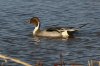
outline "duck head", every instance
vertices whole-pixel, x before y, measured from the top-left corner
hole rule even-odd
[[[40,30],[40,21],[38,17],[34,17],[30,19],[29,22],[31,24],[35,25],[35,27],[33,31],[33,35],[36,35]]]
[[[36,26],[40,25],[40,21],[38,17],[34,17],[30,19],[29,22],[30,24],[34,24]]]

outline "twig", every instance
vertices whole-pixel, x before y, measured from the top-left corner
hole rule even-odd
[[[1,55],[0,53],[0,58],[3,58],[5,61],[6,63],[6,60],[10,60],[23,65],[28,66],[33,66],[29,64],[20,60],[9,57],[8,57],[4,55]]]
[[[91,64],[89,60],[88,62],[88,66],[91,66]]]

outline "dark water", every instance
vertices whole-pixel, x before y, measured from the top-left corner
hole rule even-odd
[[[53,66],[53,63],[59,61],[59,56],[60,52],[62,52],[64,60],[67,61],[77,61],[86,65],[88,60],[91,59],[100,60],[100,18],[100,0],[0,0],[0,54],[3,54],[12,57],[17,58],[21,60],[29,63],[33,65],[37,62],[36,61],[41,59],[44,63],[45,65],[43,66]],[[29,18],[34,16],[38,16],[41,20],[42,23],[41,26],[42,29],[47,27],[48,26],[56,25],[59,26],[72,26],[77,28],[81,26],[83,24],[87,24],[87,25],[80,29],[79,33],[75,36],[75,38],[67,40],[55,39],[47,39],[43,38],[43,39],[36,39],[32,37],[32,30],[34,29],[33,25],[28,24],[26,21]],[[11,66],[15,66],[17,65],[12,63]]]

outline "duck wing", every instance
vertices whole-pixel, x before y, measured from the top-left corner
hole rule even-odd
[[[74,27],[66,27],[68,28],[64,27],[49,27],[51,28],[47,28],[46,31],[64,31],[62,30],[74,31]]]
[[[51,28],[47,28],[46,31],[55,31],[63,29],[60,27],[49,27]]]

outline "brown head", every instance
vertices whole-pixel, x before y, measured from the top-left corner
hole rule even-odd
[[[34,17],[30,19],[29,22],[31,24],[35,24],[33,25],[38,26],[40,22],[39,18],[38,17]]]

